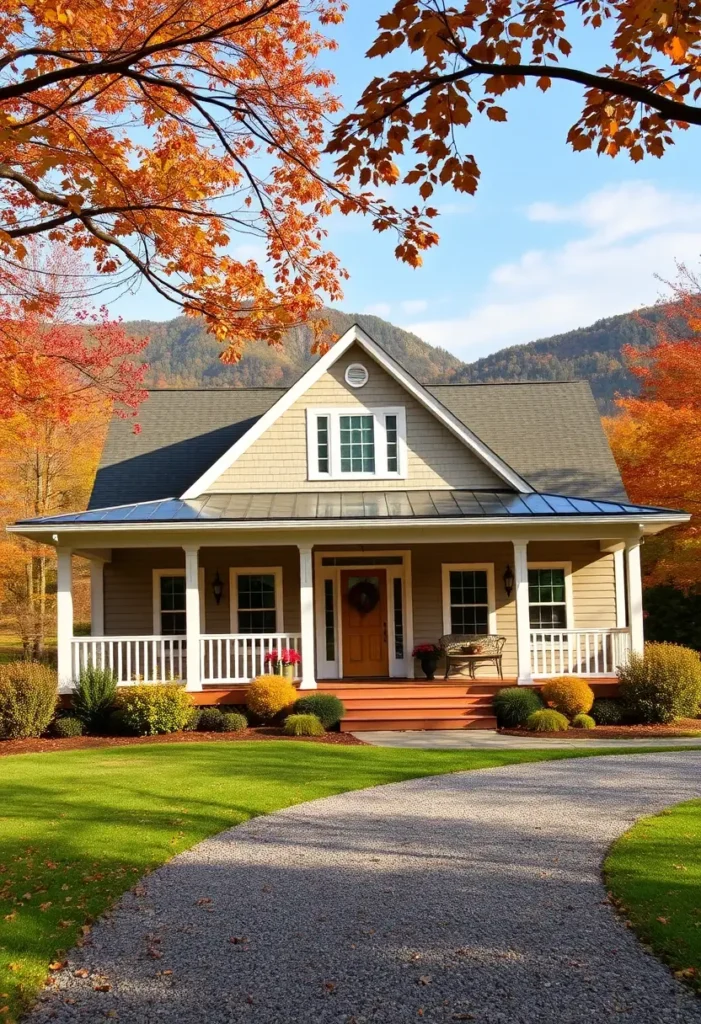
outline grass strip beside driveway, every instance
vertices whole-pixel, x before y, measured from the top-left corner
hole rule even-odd
[[[631,923],[639,937],[684,980],[701,992],[701,799],[678,804],[652,817],[641,819],[613,845],[604,865],[605,881],[614,899]]]
[[[81,937],[85,927],[146,873],[206,837],[256,816],[312,799],[428,775],[522,763],[601,755],[607,751],[568,750],[448,751],[324,745],[275,741],[132,746],[11,756],[0,759],[0,1023],[13,1021],[31,1002],[55,962]],[[610,753],[632,754],[620,749]]]

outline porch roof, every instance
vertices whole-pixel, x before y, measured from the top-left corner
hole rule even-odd
[[[496,520],[525,519],[533,521],[554,519],[601,518],[675,519],[686,521],[689,515],[676,510],[589,498],[540,493],[522,494],[510,491],[462,490],[393,490],[373,492],[224,493],[204,495],[196,499],[183,500],[176,498],[136,503],[19,521],[15,528],[68,525],[157,524],[225,522],[238,523],[272,522],[289,523],[336,520],[345,522],[349,520],[379,521],[388,520]]]

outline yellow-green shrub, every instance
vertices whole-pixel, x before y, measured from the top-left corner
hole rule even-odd
[[[566,731],[569,727],[569,721],[564,715],[553,709],[545,708],[530,715],[526,722],[526,728],[531,731],[540,732],[551,732]]]
[[[117,714],[124,728],[139,735],[150,735],[180,731],[190,722],[192,711],[191,697],[182,684],[172,683],[163,684],[140,684],[127,686],[118,690],[116,701]]]
[[[246,692],[246,699],[247,707],[258,717],[264,719],[271,719],[294,703],[298,695],[296,688],[288,679],[274,675],[261,675],[252,681]]]
[[[591,709],[594,701],[594,692],[585,680],[575,676],[563,676],[550,679],[541,687],[541,696],[545,704],[571,719],[581,713],[587,714]]]
[[[10,739],[38,737],[46,730],[54,716],[58,698],[56,672],[43,664],[35,662],[18,661],[0,665],[0,737]]]
[[[701,701],[701,660],[698,653],[690,648],[668,643],[646,643],[643,656],[632,652],[627,663],[619,669],[619,696],[630,718],[635,722],[665,724],[684,717],[697,717]]]
[[[284,732],[289,735],[300,736],[320,736],[325,734],[324,726],[316,715],[312,714],[303,714],[292,714],[287,717],[284,724]]]
[[[574,717],[571,724],[573,728],[576,728],[588,730],[596,728],[596,723],[593,717],[584,713],[580,713]]]

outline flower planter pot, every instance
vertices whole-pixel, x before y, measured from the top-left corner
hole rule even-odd
[[[425,676],[429,681],[434,679],[439,658],[438,654],[432,653],[434,654],[424,654],[419,657],[420,664]]]
[[[287,679],[293,680],[295,676],[295,670],[296,666],[293,664],[283,664],[281,667],[280,675]]]

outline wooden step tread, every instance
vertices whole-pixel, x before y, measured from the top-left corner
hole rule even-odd
[[[356,721],[371,718],[378,719],[384,717],[398,719],[410,719],[420,717],[428,719],[449,717],[454,719],[467,718],[494,718],[491,709],[479,709],[441,708],[437,709],[423,708],[410,708],[404,709],[398,708],[385,712],[379,712],[373,709],[349,711],[344,716],[342,721]]]
[[[446,710],[487,709],[491,711],[493,701],[490,695],[477,695],[457,698],[453,697],[421,697],[393,699],[389,698],[380,698],[348,699],[343,702],[347,713],[361,711],[390,711],[394,709],[442,709]]]
[[[351,721],[344,719],[341,724],[341,732],[397,731],[424,731],[469,729],[496,730],[496,719],[492,717],[484,717],[456,718],[423,718],[405,719],[391,718],[365,719],[357,721]]]

